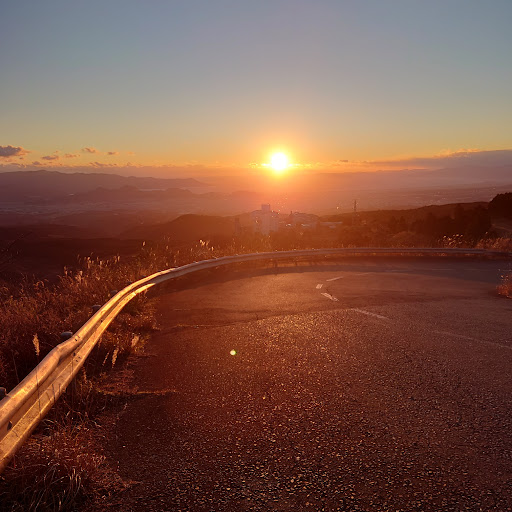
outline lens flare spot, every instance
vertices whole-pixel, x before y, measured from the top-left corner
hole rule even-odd
[[[230,355],[233,356],[237,355],[237,351],[233,349],[230,351]]]

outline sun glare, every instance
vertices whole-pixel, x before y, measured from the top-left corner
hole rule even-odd
[[[271,166],[273,170],[277,173],[280,173],[284,171],[288,166],[288,157],[283,153],[276,153],[271,156]]]

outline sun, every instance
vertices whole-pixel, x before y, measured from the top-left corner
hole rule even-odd
[[[289,165],[288,158],[284,153],[278,152],[279,153],[274,153],[271,157],[270,165],[273,170],[277,173],[281,173],[286,170]]]

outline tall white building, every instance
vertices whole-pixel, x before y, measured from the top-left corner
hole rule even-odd
[[[251,212],[251,217],[253,222],[253,226],[255,231],[264,235],[268,235],[272,232],[278,231],[279,227],[279,214],[276,212],[271,210],[270,204],[262,204],[261,209]]]

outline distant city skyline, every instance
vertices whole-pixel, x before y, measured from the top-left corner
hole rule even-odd
[[[512,2],[505,0],[486,2],[467,0],[416,2],[405,0],[351,2],[340,0],[263,0],[256,3],[224,0],[152,1],[118,0],[101,1],[30,0],[3,4],[0,20],[0,78],[0,170],[46,169],[182,176],[258,172],[276,151],[286,154],[293,170],[341,171],[447,167],[453,165],[512,165],[512,33]]]

